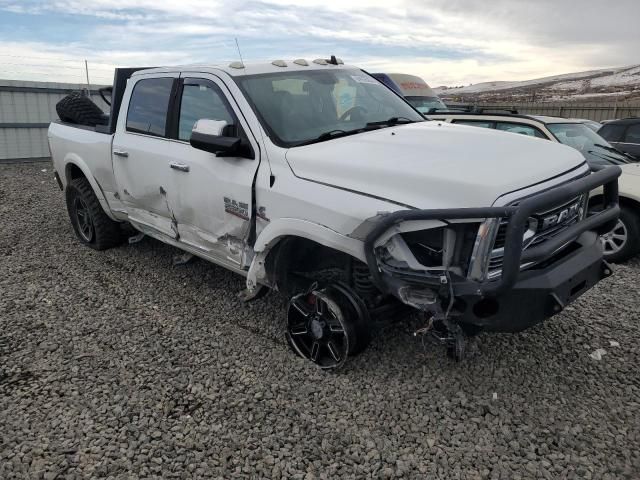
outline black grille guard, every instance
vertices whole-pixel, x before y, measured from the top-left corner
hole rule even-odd
[[[617,178],[623,173],[617,165],[606,167],[593,167],[591,174],[531,196],[523,200],[516,206],[473,208],[402,210],[385,215],[367,236],[364,243],[364,253],[374,283],[383,293],[393,293],[406,283],[390,274],[386,274],[381,271],[375,253],[375,243],[389,228],[404,221],[429,220],[479,219],[500,218],[509,219],[505,241],[502,271],[500,278],[492,280],[476,281],[465,278],[460,284],[465,286],[464,290],[484,296],[489,295],[498,295],[511,289],[518,279],[521,263],[541,261],[547,259],[563,246],[587,231],[596,231],[599,235],[608,231],[614,226],[619,215]],[[604,205],[603,210],[571,226],[556,236],[539,245],[523,251],[523,238],[528,218],[536,212],[543,211],[579,195],[593,190],[603,186]]]

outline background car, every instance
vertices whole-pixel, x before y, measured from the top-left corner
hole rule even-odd
[[[492,111],[475,108],[465,112],[453,111],[434,113],[427,116],[434,120],[441,120],[451,123],[488,128],[531,136],[565,144],[579,150],[590,165],[606,166],[611,165],[620,165],[623,171],[619,181],[619,187],[621,214],[618,222],[613,230],[602,236],[605,258],[613,262],[623,262],[640,252],[640,164],[634,162],[633,158],[615,148],[580,120],[555,117],[517,114],[512,111]],[[601,193],[596,191],[591,194],[589,210],[595,213],[600,207]],[[640,128],[640,119],[637,120]]]
[[[629,118],[625,119],[617,120],[607,122],[597,133],[618,149],[633,156],[635,160],[640,161],[640,118]]]
[[[597,132],[603,125],[603,124],[594,120],[586,119],[573,118],[569,120],[574,120],[578,121],[582,123],[591,129],[595,132]]]
[[[437,95],[424,80],[416,76],[405,74],[399,74],[373,73],[372,76],[391,89],[403,97],[415,108],[424,115],[433,109],[446,109],[447,107]]]

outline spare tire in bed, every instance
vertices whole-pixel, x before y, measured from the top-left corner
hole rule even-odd
[[[98,125],[106,125],[108,122],[108,118],[98,106],[81,92],[73,92],[60,100],[56,105],[56,110],[59,117],[62,121],[83,125],[93,126]]]

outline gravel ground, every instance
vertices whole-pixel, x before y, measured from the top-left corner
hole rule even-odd
[[[640,334],[639,329],[640,261],[631,261],[552,321],[518,335],[481,335],[463,364],[449,362],[440,346],[423,345],[411,336],[408,324],[391,327],[339,373],[322,373],[288,351],[281,337],[284,301],[274,294],[248,305],[236,299],[244,282],[229,272],[200,260],[176,267],[170,262],[177,250],[152,240],[97,253],[77,243],[48,163],[24,165],[0,165],[0,478],[142,478],[370,478],[640,478]],[[607,351],[599,362],[589,355],[599,347]]]

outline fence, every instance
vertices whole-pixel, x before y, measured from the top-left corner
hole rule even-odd
[[[37,158],[48,157],[47,130],[50,122],[58,118],[55,108],[56,103],[70,92],[78,90],[86,89],[86,85],[63,83],[15,81],[0,80],[0,160]],[[102,100],[95,89],[91,91],[92,99],[107,113],[109,108]]]
[[[71,91],[85,89],[86,85],[66,83],[34,82],[0,80],[0,160],[48,157],[47,130],[49,123],[57,118],[55,107],[56,103]],[[634,116],[640,117],[640,99],[621,102],[612,101],[606,102],[564,102],[560,103],[532,102],[479,102],[474,105],[494,109],[516,109],[519,113],[555,116],[570,118],[585,118],[599,121],[616,118],[624,118]],[[101,99],[96,91],[92,91],[92,98],[106,113],[110,109]]]
[[[640,117],[640,99],[639,101],[623,102],[615,102],[615,101],[595,103],[591,102],[556,102],[551,103],[543,102],[521,102],[517,103],[499,102],[478,102],[472,104],[475,106],[486,108],[504,110],[516,110],[522,114],[544,115],[568,118],[580,118],[598,121],[621,118],[636,117]],[[448,105],[453,105],[453,103],[448,103]]]

